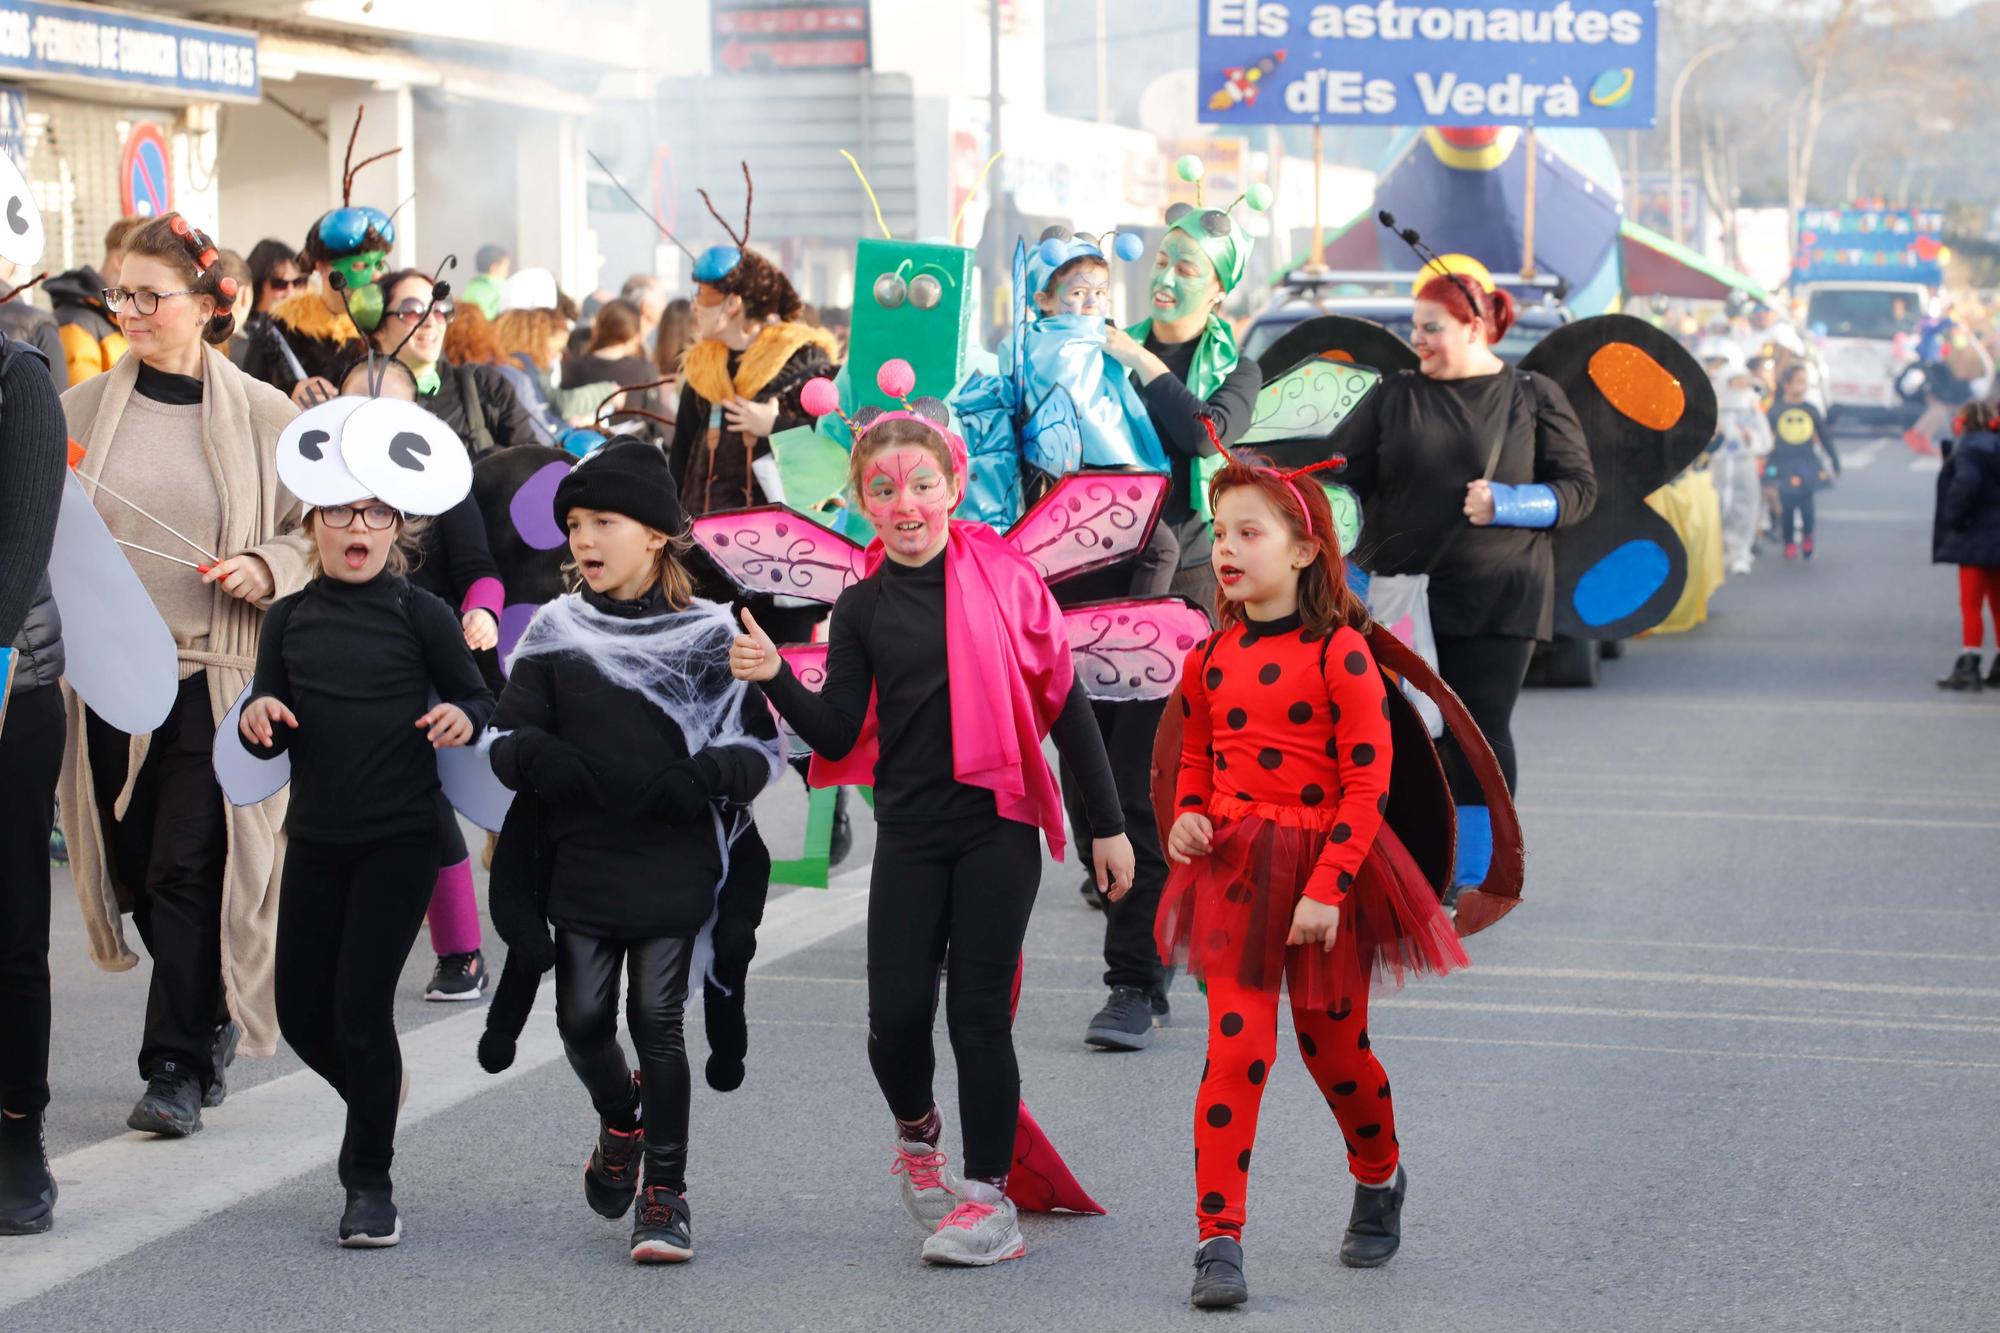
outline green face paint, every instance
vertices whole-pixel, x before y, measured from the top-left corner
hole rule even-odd
[[[1213,306],[1220,289],[1213,263],[1194,239],[1179,231],[1169,231],[1156,257],[1151,289],[1155,300],[1149,312],[1155,321],[1178,322],[1206,314]],[[1170,298],[1172,305],[1163,305],[1156,299],[1162,295]]]

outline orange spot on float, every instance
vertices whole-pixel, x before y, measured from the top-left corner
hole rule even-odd
[[[1330,349],[1319,354],[1319,359],[1347,364],[1354,364],[1354,358],[1351,353],[1340,349]]]
[[[1687,401],[1681,383],[1645,351],[1629,343],[1610,343],[1592,355],[1587,368],[1588,377],[1615,409],[1640,425],[1658,431],[1668,431],[1682,419]]]

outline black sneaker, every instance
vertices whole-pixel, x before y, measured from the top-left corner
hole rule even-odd
[[[1400,1211],[1406,1195],[1407,1173],[1399,1167],[1390,1188],[1373,1189],[1357,1185],[1349,1225],[1342,1242],[1339,1257],[1342,1264],[1354,1268],[1371,1268],[1386,1264],[1400,1245]]]
[[[589,1160],[584,1177],[584,1188],[587,1202],[594,1212],[608,1219],[620,1219],[631,1207],[637,1186],[644,1147],[643,1127],[625,1131],[601,1124],[598,1143]]]
[[[52,1226],[57,1187],[47,1162],[40,1113],[0,1122],[0,1235],[27,1235],[47,1232]]]
[[[1936,682],[1938,688],[1955,691],[1980,692],[1985,683],[1980,673],[1980,653],[1966,652],[1958,655],[1950,675]],[[1996,655],[1995,669],[2000,672],[2000,655]]]
[[[828,857],[829,869],[840,866],[847,858],[852,850],[853,832],[847,804],[848,793],[845,786],[836,787],[833,822],[831,828]]]
[[[1106,1004],[1090,1022],[1085,1035],[1085,1043],[1102,1049],[1122,1051],[1144,1050],[1153,1038],[1153,1004],[1148,993],[1136,988],[1120,986],[1113,988]]]
[[[665,1186],[648,1186],[641,1195],[632,1234],[631,1257],[636,1263],[675,1263],[688,1261],[693,1257],[690,1210],[683,1195]]]
[[[1086,906],[1094,910],[1101,912],[1105,910],[1105,902],[1103,897],[1097,889],[1093,876],[1087,874],[1083,879],[1080,886],[1080,892]]]
[[[400,1219],[389,1188],[384,1186],[348,1190],[348,1202],[339,1226],[338,1243],[342,1248],[386,1248],[395,1246],[400,1241]]]
[[[439,956],[424,997],[427,1001],[442,1002],[478,1001],[488,986],[488,973],[481,950],[472,952]]]
[[[149,1079],[147,1091],[136,1103],[127,1120],[128,1127],[137,1131],[173,1138],[185,1137],[202,1130],[201,1111],[202,1093],[197,1075],[178,1062],[166,1060]]]
[[[226,1071],[233,1062],[242,1034],[241,1027],[231,1019],[216,1028],[211,1045],[212,1080],[203,1091],[201,1103],[204,1108],[214,1108],[222,1105],[227,1096]]]
[[[1150,997],[1150,1007],[1153,1024],[1156,1028],[1171,1026],[1171,1006],[1166,992],[1163,988],[1153,992]]]
[[[1984,680],[1986,687],[1992,689],[2000,689],[2000,652],[1996,652],[1994,662]]]
[[[66,840],[60,828],[55,828],[51,831],[49,843],[49,857],[52,865],[65,866],[70,862]]]
[[[1195,1308],[1210,1309],[1230,1308],[1242,1304],[1248,1297],[1247,1283],[1242,1266],[1243,1251],[1239,1241],[1225,1236],[1217,1236],[1198,1246],[1194,1262],[1196,1273],[1190,1300]]]

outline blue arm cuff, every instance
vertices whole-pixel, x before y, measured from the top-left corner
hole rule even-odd
[[[1541,529],[1553,528],[1559,516],[1559,503],[1553,491],[1548,485],[1536,483],[1513,485],[1492,482],[1491,489],[1495,504],[1494,526]]]

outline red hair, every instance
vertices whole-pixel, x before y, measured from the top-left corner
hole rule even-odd
[[[1439,275],[1430,279],[1418,292],[1417,300],[1441,305],[1457,321],[1470,324],[1477,317],[1485,322],[1487,343],[1497,343],[1512,325],[1516,315],[1516,307],[1512,296],[1503,289],[1484,290],[1475,278],[1464,275],[1449,276]]]
[[[1343,625],[1365,632],[1369,621],[1368,611],[1346,582],[1345,566],[1330,505],[1323,487],[1303,469],[1293,473],[1282,472],[1261,461],[1232,456],[1210,481],[1211,512],[1226,491],[1244,487],[1256,489],[1286,524],[1292,539],[1313,548],[1314,560],[1299,572],[1297,603],[1303,626],[1317,636],[1327,636]],[[1217,590],[1216,611],[1219,624],[1241,623],[1245,618],[1241,605],[1230,601]]]

